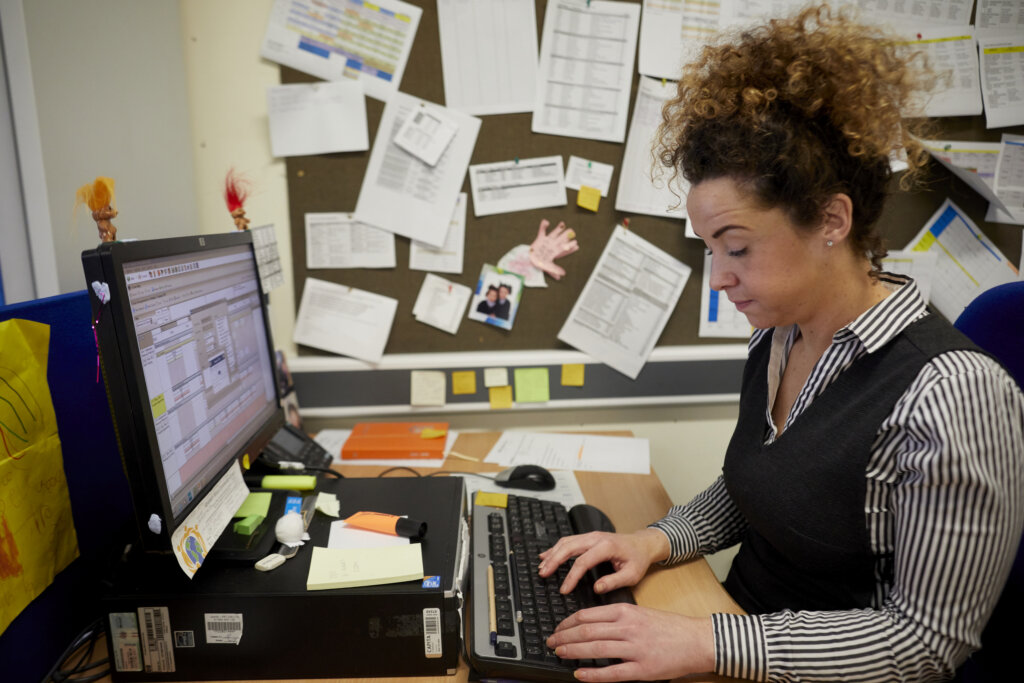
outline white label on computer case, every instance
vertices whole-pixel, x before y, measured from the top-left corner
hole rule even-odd
[[[169,611],[167,607],[139,607],[138,611],[144,667],[147,673],[168,673],[176,671],[175,666]]]
[[[137,617],[133,612],[109,613],[111,645],[111,650],[113,654],[115,670],[119,672],[136,671],[142,671],[141,648]]]
[[[239,613],[205,613],[206,640],[207,644],[226,644],[239,645],[243,631],[243,615]]]
[[[423,611],[423,625],[425,656],[427,658],[441,658],[443,650],[441,631],[441,616],[439,608],[425,608]]]

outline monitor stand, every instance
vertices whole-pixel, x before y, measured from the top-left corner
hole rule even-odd
[[[288,497],[303,498],[299,491],[285,490],[251,489],[251,492],[267,491],[272,494],[267,516],[251,535],[238,534],[233,529],[233,521],[224,531],[215,543],[208,556],[208,560],[216,562],[245,562],[254,563],[274,551],[278,543],[275,533],[275,526],[278,519],[283,515]]]

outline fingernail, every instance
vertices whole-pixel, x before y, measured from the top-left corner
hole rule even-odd
[[[578,669],[573,671],[574,677],[579,680],[586,680],[587,673]]]
[[[566,653],[566,650],[565,646],[558,646],[555,650],[555,654],[560,657],[564,657]]]

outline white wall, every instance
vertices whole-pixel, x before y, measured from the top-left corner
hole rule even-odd
[[[266,105],[266,87],[279,84],[279,66],[259,58],[259,49],[273,0],[181,0],[185,71],[186,75],[199,226],[202,232],[220,232],[235,229],[222,197],[225,175],[231,166],[251,180],[254,193],[246,203],[246,213],[253,227],[271,223],[275,226],[285,284],[271,293],[271,325],[276,346],[294,354],[295,348],[291,338],[295,311],[285,163],[271,156]]]
[[[26,0],[23,4],[60,290],[66,292],[84,288],[80,252],[97,245],[97,230],[87,210],[80,211],[76,225],[71,218],[76,189],[101,174],[116,179],[118,238],[152,238],[196,233],[197,224],[190,133],[188,123],[179,5],[172,2],[138,2],[134,0]]]

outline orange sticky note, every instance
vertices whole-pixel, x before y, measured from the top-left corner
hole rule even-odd
[[[590,211],[597,212],[601,197],[601,193],[599,189],[591,187],[585,185],[581,185],[577,197],[577,205]]]
[[[584,364],[563,364],[561,372],[561,385],[566,386],[575,386],[582,387],[584,384]]]
[[[476,394],[476,374],[474,369],[469,371],[458,371],[452,372],[452,391],[454,395],[467,394]]]
[[[490,408],[494,410],[501,409],[508,409],[512,407],[513,400],[512,395],[512,386],[502,386],[500,387],[490,387],[489,392]]]

